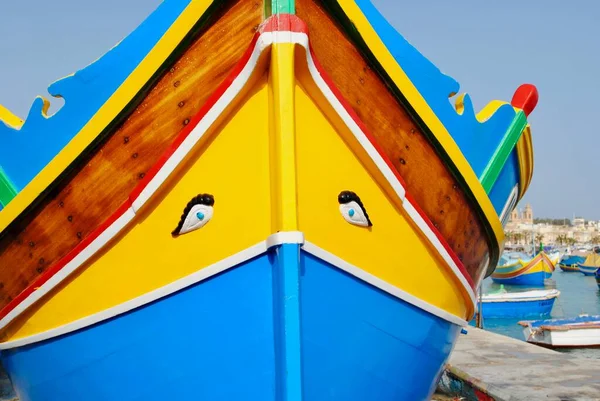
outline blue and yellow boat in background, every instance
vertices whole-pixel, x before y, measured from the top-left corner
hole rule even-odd
[[[527,259],[525,255],[518,253],[514,253],[506,254],[501,257],[499,265],[491,276],[493,281],[499,284],[533,286],[544,286],[544,280],[550,278],[555,269],[555,265],[559,259],[551,260],[544,251],[538,253],[535,257]]]
[[[585,261],[586,257],[583,255],[579,255],[572,253],[563,256],[560,260],[558,264],[561,270],[567,272],[579,272],[579,264]]]
[[[458,95],[454,107],[447,100],[460,89],[398,34],[368,0],[236,0],[165,0],[148,19],[111,51],[86,68],[51,85],[49,93],[66,98],[64,108],[47,118],[48,100],[36,98],[26,122],[0,108],[0,204],[0,355],[20,399],[31,401],[236,400],[379,400],[429,400],[460,331],[474,315],[477,287],[496,267],[504,241],[503,225],[532,180],[533,156],[528,116],[538,100],[535,86],[522,85],[510,103],[495,101],[476,114],[467,95]]]
[[[597,252],[591,251],[586,257],[584,261],[578,264],[578,268],[581,273],[586,276],[594,276],[600,267],[600,254],[596,253]]]

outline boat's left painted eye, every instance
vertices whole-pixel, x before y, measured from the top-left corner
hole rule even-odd
[[[175,237],[201,228],[205,225],[213,218],[214,198],[211,194],[200,194],[192,199],[186,206],[176,229],[171,233]]]
[[[373,226],[366,211],[359,197],[354,192],[348,191],[344,191],[339,194],[338,199],[340,211],[345,220],[350,223],[356,225],[366,227]]]

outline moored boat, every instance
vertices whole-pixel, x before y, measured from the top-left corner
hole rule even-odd
[[[598,270],[600,266],[600,255],[594,252],[590,252],[584,261],[578,264],[578,268],[580,272],[586,276],[595,276],[595,274]]]
[[[582,315],[576,318],[556,319],[529,321],[523,321],[518,323],[523,327],[523,331],[526,341],[536,344],[551,347],[593,347],[600,346],[600,316]]]
[[[596,280],[597,283],[599,288],[600,288],[600,269],[596,270],[595,276]]]
[[[567,272],[579,272],[579,263],[585,262],[585,254],[581,254],[576,251],[570,254],[566,254],[559,260],[558,264],[561,270]]]
[[[543,317],[549,317],[555,301],[559,296],[561,292],[555,289],[526,291],[518,292],[508,292],[503,289],[496,292],[483,295],[482,298],[481,308],[483,318],[520,318]]]
[[[5,191],[0,195],[0,302],[1,358],[20,398],[31,401],[119,401],[181,399],[348,401],[428,400],[461,329],[474,314],[477,284],[496,266],[503,241],[503,225],[530,183],[534,165],[527,115],[534,109],[538,93],[531,84],[518,88],[511,102],[493,102],[476,115],[468,95],[459,95],[454,108],[447,98],[459,88],[395,32],[369,1],[257,1],[166,0],[137,30],[92,65],[55,84],[50,92],[65,96],[65,106],[52,117],[43,116],[38,100],[25,123],[0,109],[0,163]],[[26,164],[17,154],[31,152]]]
[[[500,284],[513,285],[540,286],[544,286],[544,280],[551,277],[555,269],[554,262],[543,252],[541,252],[534,257],[528,259],[521,254],[512,254],[504,255],[500,260],[501,265],[499,265],[491,276],[493,281]]]

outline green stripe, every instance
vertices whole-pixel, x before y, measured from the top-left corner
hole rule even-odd
[[[527,123],[527,118],[523,111],[519,111],[510,126],[487,166],[480,177],[480,180],[486,192],[489,194],[508,158],[520,138],[523,131],[526,127]]]
[[[2,169],[0,166],[0,205],[5,206],[18,194],[16,189]]]
[[[265,0],[265,15],[269,16],[277,14],[295,14],[295,0]]]

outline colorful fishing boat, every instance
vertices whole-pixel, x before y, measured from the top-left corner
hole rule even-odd
[[[594,252],[590,252],[587,256],[584,262],[578,264],[579,271],[586,276],[594,276],[600,267],[600,255]]]
[[[50,86],[49,93],[66,98],[64,107],[50,118],[45,115],[49,102],[38,98],[25,122],[3,109],[0,133],[0,164],[3,170],[0,221],[0,320],[2,360],[21,399],[30,401],[183,400],[428,400],[462,326],[474,315],[477,284],[496,266],[504,240],[503,225],[530,183],[534,164],[527,118],[538,100],[533,85],[520,86],[510,103],[495,101],[476,114],[468,96],[459,95],[452,107],[447,94],[458,93],[458,84],[437,69],[392,28],[369,1],[273,0],[165,0],[140,27],[94,64]]]
[[[482,296],[481,309],[483,318],[521,318],[544,317],[549,317],[556,299],[557,299],[561,292],[555,289],[526,291],[520,292],[509,292],[502,288],[501,290],[491,293]]]
[[[585,260],[585,256],[576,254],[568,254],[563,256],[560,260],[558,264],[561,270],[567,272],[579,272],[579,263],[586,261]]]
[[[544,286],[544,280],[550,278],[555,269],[554,262],[543,252],[541,252],[534,257],[527,259],[525,255],[518,253],[505,254],[501,257],[499,265],[491,276],[493,281],[500,284],[515,285],[540,286]]]
[[[597,283],[599,288],[600,288],[600,269],[598,269],[597,271],[596,269],[595,278]]]
[[[523,321],[518,323],[523,327],[523,331],[526,341],[536,344],[551,347],[593,347],[600,346],[600,316],[581,315],[576,318],[543,320],[533,321]]]

